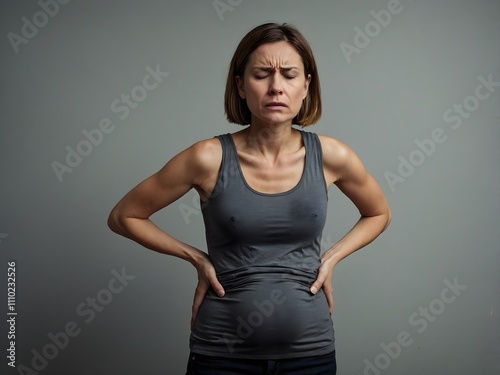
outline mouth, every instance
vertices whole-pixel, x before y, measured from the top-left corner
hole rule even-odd
[[[271,102],[265,105],[267,107],[287,107],[287,105],[281,102]]]

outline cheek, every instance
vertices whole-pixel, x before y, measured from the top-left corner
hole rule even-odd
[[[294,106],[300,109],[301,106],[303,101],[303,90],[295,88],[294,87],[293,95],[293,99],[292,99]]]
[[[247,104],[256,104],[262,101],[263,98],[266,94],[266,88],[255,84],[253,85],[249,85],[247,86],[246,95]]]
[[[306,91],[305,86],[305,82],[303,81],[299,82],[301,83],[296,83],[294,87],[294,90],[297,96],[301,101],[303,96]]]

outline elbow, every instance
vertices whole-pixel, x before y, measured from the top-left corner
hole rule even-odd
[[[111,212],[108,217],[107,221],[107,225],[111,231],[112,231],[118,234],[123,235],[122,227],[119,213],[117,212],[116,208],[111,211]]]
[[[390,208],[390,207],[387,208],[386,217],[386,223],[383,229],[384,232],[388,227],[390,224],[392,220],[392,212]]]

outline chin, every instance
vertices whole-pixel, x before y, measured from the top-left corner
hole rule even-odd
[[[258,117],[260,121],[267,123],[274,124],[288,123],[287,122],[291,123],[293,119],[293,117],[283,115],[271,114],[272,115],[266,114],[268,115],[263,115]]]

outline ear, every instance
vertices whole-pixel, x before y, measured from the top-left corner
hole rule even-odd
[[[246,99],[246,97],[244,87],[244,83],[243,78],[242,78],[239,76],[235,76],[235,79],[238,90],[239,95],[242,99]]]
[[[306,80],[305,79],[304,90],[303,99],[305,99],[307,97],[309,85],[312,79],[311,74],[308,74],[308,76]]]

